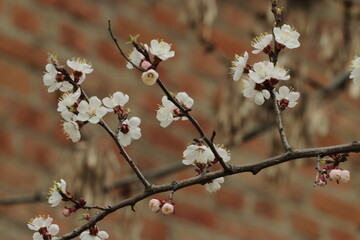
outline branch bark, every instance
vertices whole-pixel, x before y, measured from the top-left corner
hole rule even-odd
[[[174,190],[174,186],[176,186],[176,190],[197,184],[204,184],[209,181],[217,178],[245,172],[250,172],[255,175],[263,169],[297,159],[312,157],[316,157],[320,155],[324,156],[332,154],[355,152],[360,152],[360,142],[353,142],[347,144],[317,148],[311,148],[299,150],[295,150],[273,157],[264,160],[256,163],[247,164],[235,166],[228,170],[223,169],[214,172],[208,173],[191,178],[162,185],[153,186],[150,191],[145,191],[125,200],[110,206],[105,210],[96,214],[94,218],[72,232],[62,236],[60,239],[63,240],[72,239],[80,235],[80,233],[87,229],[106,217],[106,216],[115,211],[124,207],[129,206],[134,207],[136,203],[152,195],[163,192]]]

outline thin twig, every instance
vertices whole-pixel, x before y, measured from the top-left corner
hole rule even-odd
[[[284,132],[284,128],[282,122],[281,116],[281,112],[279,108],[277,100],[275,96],[275,89],[276,88],[272,89],[271,97],[272,97],[274,103],[274,107],[276,115],[276,123],[279,133],[280,137],[286,152],[291,151],[292,149],[290,146],[288,141]]]
[[[172,191],[174,188],[174,184],[176,184],[176,189],[180,189],[197,184],[203,184],[209,181],[217,178],[245,172],[249,172],[256,174],[263,169],[297,159],[313,157],[316,157],[320,155],[327,155],[339,153],[360,152],[360,142],[354,142],[346,144],[327,147],[315,148],[311,148],[300,150],[295,150],[273,157],[264,160],[256,163],[234,166],[227,171],[224,169],[209,173],[208,173],[180,181],[176,181],[171,183],[157,186],[153,186],[152,191],[145,191],[125,200],[110,206],[104,211],[96,214],[93,219],[71,232],[60,237],[61,240],[65,240],[72,239],[80,235],[80,233],[87,229],[106,217],[108,215],[117,210],[127,206],[133,206],[138,202],[152,195],[163,192]]]
[[[143,175],[139,169],[136,165],[132,160],[123,147],[120,143],[116,135],[109,127],[105,122],[106,121],[101,120],[99,123],[99,125],[100,125],[105,129],[115,142],[117,146],[120,151],[121,155],[123,155],[123,156],[131,167],[140,181],[141,181],[145,188],[147,190],[151,189],[151,185]]]
[[[118,43],[116,38],[114,37],[111,27],[111,22],[112,21],[108,20],[108,30],[112,39],[117,47],[121,54],[127,61],[128,62],[135,68],[140,71],[143,72],[143,70],[134,64],[127,56],[120,47]]]
[[[185,115],[196,129],[200,135],[200,139],[201,137],[206,143],[209,147],[215,156],[219,161],[221,165],[225,170],[229,170],[230,168],[223,160],[218,153],[215,148],[214,145],[209,139],[204,132],[199,124],[191,115],[188,111],[181,106],[170,93],[159,78],[158,77],[157,82],[160,87],[166,95],[169,101],[170,101],[180,110],[183,115]]]

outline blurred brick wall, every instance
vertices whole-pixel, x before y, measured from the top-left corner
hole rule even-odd
[[[58,167],[62,165],[61,152],[73,145],[63,137],[60,127],[60,118],[56,111],[57,94],[48,94],[41,81],[48,52],[57,53],[63,64],[70,57],[84,57],[91,62],[95,71],[88,76],[83,86],[87,93],[102,98],[116,91],[127,93],[131,97],[127,107],[131,107],[133,116],[140,116],[143,137],[127,148],[134,160],[143,170],[166,166],[181,159],[182,153],[186,146],[197,134],[188,123],[174,123],[164,131],[154,117],[163,93],[155,87],[148,87],[141,83],[139,73],[127,70],[124,61],[110,39],[107,29],[107,19],[112,21],[114,31],[125,50],[130,52],[131,48],[125,45],[129,35],[141,34],[140,41],[147,42],[156,37],[172,43],[177,56],[161,64],[159,71],[165,83],[173,92],[186,91],[195,101],[193,113],[209,135],[216,125],[214,116],[219,105],[222,88],[228,80],[228,70],[211,55],[205,54],[194,33],[185,24],[177,21],[183,1],[77,0],[0,0],[0,168],[0,197],[47,191],[53,180],[61,178]],[[356,161],[345,166],[352,171],[352,181],[347,184],[331,184],[325,188],[313,188],[314,164],[307,164],[290,172],[291,178],[278,185],[267,182],[260,176],[265,170],[255,177],[247,173],[226,178],[226,182],[218,194],[208,194],[202,186],[193,186],[175,193],[176,215],[164,217],[160,214],[152,214],[147,208],[147,200],[136,205],[137,213],[125,209],[101,222],[99,226],[110,233],[110,239],[138,239],[151,240],[204,239],[283,240],[287,239],[302,240],[307,239],[354,240],[360,238],[360,177],[355,174],[360,165]],[[250,51],[250,42],[252,34],[269,31],[261,22],[267,15],[269,3],[265,0],[247,1],[229,1],[218,1],[219,15],[216,20],[212,36],[217,46],[231,59],[235,53],[240,54],[245,50]],[[51,214],[55,222],[60,223],[61,233],[69,232],[80,223],[63,218],[59,212],[61,208],[51,209],[45,202],[11,206],[0,206],[0,236],[4,239],[30,239],[33,233],[26,226],[27,221],[36,214]],[[323,145],[343,143],[354,140],[359,136],[358,119],[358,102],[345,94],[333,104],[331,120],[332,127],[329,134],[318,138],[317,144]],[[233,164],[256,161],[268,156],[269,150],[266,144],[257,138],[233,150]],[[324,85],[332,79],[322,71],[327,64],[313,57],[316,51],[309,46],[295,50],[297,55],[304,53],[306,57],[312,59],[310,74]],[[155,183],[163,183],[192,176],[194,170],[188,169],[159,180]],[[130,170],[119,156],[122,171],[117,178],[124,176]],[[326,9],[326,14],[338,13],[336,4]],[[290,24],[296,26],[295,16]],[[338,20],[332,27],[342,25]],[[97,126],[86,126],[85,130]],[[216,140],[221,143],[221,136]]]

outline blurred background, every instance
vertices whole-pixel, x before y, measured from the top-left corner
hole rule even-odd
[[[56,111],[59,94],[49,94],[43,84],[42,78],[49,53],[56,53],[61,63],[65,65],[67,58],[84,57],[93,64],[94,72],[88,75],[82,86],[89,96],[96,95],[101,99],[117,91],[122,91],[130,96],[129,106],[132,116],[141,117],[142,138],[126,148],[140,169],[157,177],[150,178],[151,183],[162,184],[195,176],[194,168],[181,166],[182,152],[197,134],[189,122],[177,122],[163,130],[154,116],[163,95],[159,88],[146,86],[140,81],[140,73],[126,68],[126,64],[110,38],[106,21],[111,20],[113,30],[125,52],[133,50],[126,43],[131,35],[140,34],[139,41],[145,43],[157,38],[171,43],[177,55],[159,66],[160,77],[172,92],[186,91],[195,101],[192,113],[209,136],[216,129],[215,142],[225,144],[232,152],[231,164],[241,164],[259,161],[282,152],[274,122],[271,104],[259,107],[241,95],[241,83],[232,81],[229,75],[229,66],[235,54],[242,55],[244,51],[251,51],[251,39],[260,33],[271,32],[273,17],[270,11],[270,0],[171,0],[76,0],[0,0],[0,235],[4,239],[30,239],[33,233],[25,224],[37,214],[51,215],[60,227],[60,234],[65,234],[80,225],[81,212],[67,218],[61,215],[62,206],[51,208],[44,197],[54,180],[65,179],[68,184],[67,189],[78,196],[82,196],[92,205],[107,205],[126,198],[142,190],[132,176],[131,170],[119,154],[113,142],[99,126],[87,124],[82,130],[82,141],[75,144],[66,139],[61,129],[61,117]],[[351,182],[343,184],[330,183],[324,188],[314,187],[316,159],[299,160],[261,171],[257,176],[246,173],[227,177],[219,193],[209,194],[201,184],[175,192],[176,214],[172,216],[151,213],[147,206],[149,198],[135,205],[135,213],[129,208],[122,209],[98,224],[99,228],[108,232],[111,239],[178,240],[182,239],[303,240],[307,239],[350,240],[360,239],[360,177],[357,173],[360,167],[359,154],[351,154],[349,161],[340,166],[352,172]],[[359,140],[359,89],[348,80],[348,68],[354,56],[360,53],[359,37],[360,3],[356,0],[336,0],[300,1],[278,1],[284,8],[284,22],[300,31],[301,48],[281,52],[279,62],[290,71],[292,77],[288,84],[302,93],[298,107],[284,111],[284,125],[291,145],[296,148],[327,146]],[[250,63],[267,59],[261,55],[250,55]],[[104,118],[114,129],[117,125],[110,114]],[[166,198],[167,192],[156,196]]]

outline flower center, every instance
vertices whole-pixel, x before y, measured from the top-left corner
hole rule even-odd
[[[126,124],[122,124],[122,126],[120,130],[122,133],[127,134],[129,131],[129,126]]]

